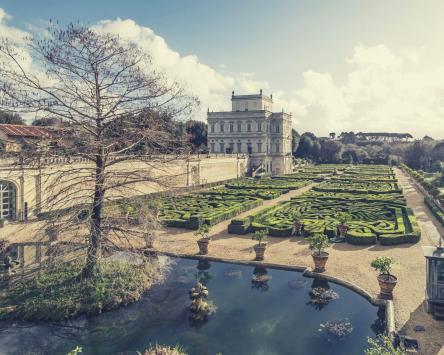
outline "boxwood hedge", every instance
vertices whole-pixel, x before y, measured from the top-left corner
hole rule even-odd
[[[348,171],[345,172],[344,177],[341,181],[326,181],[303,195],[273,206],[245,218],[232,220],[229,229],[229,233],[243,234],[264,228],[268,228],[270,236],[278,236],[287,237],[291,235],[294,219],[301,219],[304,223],[304,230],[307,235],[317,232],[324,233],[331,237],[336,235],[336,229],[341,215],[345,212],[350,216],[349,231],[346,240],[352,244],[365,245],[376,244],[378,240],[382,245],[388,245],[417,242],[420,237],[420,231],[416,219],[411,210],[407,207],[396,181],[392,181],[393,172],[388,169],[381,169],[386,172],[386,179],[374,180],[369,178],[372,169],[366,167],[364,176],[366,181],[359,180],[359,174],[354,178],[347,179]]]
[[[265,178],[257,179],[249,179],[245,178],[232,182],[226,184],[226,187],[213,189],[206,191],[171,197],[166,197],[161,200],[162,207],[160,213],[160,219],[166,226],[193,229],[198,229],[200,223],[212,225],[233,217],[243,212],[262,204],[263,200],[273,199],[292,190],[308,185],[312,181],[288,178],[284,179]],[[236,231],[240,228],[234,227],[229,229]]]

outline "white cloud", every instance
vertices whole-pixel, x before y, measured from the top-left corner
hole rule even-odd
[[[444,66],[440,67],[421,66],[422,51],[402,50],[396,53],[383,45],[367,46],[360,44],[354,48],[353,55],[345,61],[351,66],[343,83],[335,81],[331,73],[304,72],[304,87],[291,93],[286,106],[298,113],[299,130],[304,131],[308,130],[324,135],[331,131],[380,131],[409,132],[419,137],[427,134],[437,138],[444,138]]]
[[[386,131],[409,132],[419,137],[427,134],[437,138],[444,138],[444,64],[430,64],[430,51],[426,48],[403,48],[395,51],[382,44],[371,46],[357,44],[349,56],[344,56],[344,63],[348,70],[344,78],[339,82],[334,73],[310,71],[303,72],[303,85],[287,91],[274,91],[275,108],[278,112],[283,107],[285,111],[293,113],[294,126],[300,132],[311,131],[318,135],[325,135],[332,131]],[[261,88],[266,92],[272,92],[269,84],[263,80],[259,80],[255,74],[246,72],[236,73],[230,71],[223,65],[219,65],[214,68],[202,63],[196,55],[182,55],[168,46],[166,40],[147,27],[141,26],[131,19],[102,20],[93,26],[95,30],[118,33],[122,38],[136,43],[147,50],[152,56],[154,69],[166,72],[170,76],[184,83],[187,88],[201,100],[201,109],[193,118],[205,120],[207,106],[214,111],[230,109],[231,90],[241,93],[255,93]],[[9,16],[0,7],[0,34],[15,40],[22,38],[27,33],[8,25]]]
[[[149,52],[152,57],[153,66],[167,73],[168,75],[181,82],[195,95],[201,100],[201,110],[196,114],[196,118],[201,119],[205,119],[206,115],[206,111],[208,107],[213,110],[222,110],[229,109],[230,105],[230,94],[233,89],[245,92],[258,92],[261,87],[265,88],[269,86],[267,83],[256,80],[251,73],[240,73],[236,75],[216,70],[207,65],[202,63],[196,55],[189,55],[183,56],[169,47],[164,38],[156,34],[150,28],[141,26],[130,19],[117,19],[100,21],[93,28],[98,31],[118,33],[123,39],[134,42]]]
[[[0,36],[4,36],[13,41],[15,41],[20,42],[27,33],[21,30],[14,27],[8,26],[8,22],[11,18],[12,17],[3,10],[5,9],[0,8]]]

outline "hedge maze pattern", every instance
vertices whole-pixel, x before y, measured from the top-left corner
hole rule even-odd
[[[284,237],[292,235],[293,220],[303,220],[306,235],[319,232],[324,233],[331,237],[335,236],[340,217],[345,214],[350,218],[347,222],[349,230],[345,239],[351,244],[374,244],[378,241],[384,245],[417,242],[420,237],[420,231],[415,217],[410,209],[406,207],[405,200],[395,180],[388,182],[384,179],[369,181],[368,177],[385,172],[384,176],[393,180],[393,172],[387,167],[372,167],[368,166],[347,171],[342,176],[340,181],[333,179],[325,181],[301,196],[271,207],[242,219],[233,219],[229,227],[229,233],[243,234],[257,230],[267,228],[271,236],[280,236]],[[364,172],[363,175],[356,174],[359,170]],[[359,176],[363,176],[364,180],[359,180]]]
[[[265,200],[277,198],[282,194],[308,185],[311,181],[310,180],[290,179],[277,179],[271,178],[251,179],[239,179],[226,184],[224,188],[212,189],[208,191],[194,193],[171,197],[164,198],[160,201],[162,206],[160,214],[160,219],[164,225],[171,227],[178,227],[192,229],[198,229],[200,223],[212,225],[233,217],[243,212],[251,209],[261,204]]]

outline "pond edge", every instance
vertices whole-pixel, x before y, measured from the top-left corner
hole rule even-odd
[[[257,266],[281,270],[302,272],[303,277],[316,278],[332,282],[349,289],[360,295],[372,304],[376,306],[382,306],[385,310],[385,332],[392,340],[396,335],[394,301],[390,300],[383,300],[373,296],[368,292],[354,283],[330,275],[317,273],[313,272],[310,267],[294,265],[289,265],[272,263],[261,261],[247,260],[243,260],[224,258],[206,255],[177,253],[152,250],[153,254],[190,259],[211,261],[242,265]]]

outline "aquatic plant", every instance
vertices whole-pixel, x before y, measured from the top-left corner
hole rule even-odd
[[[155,344],[151,346],[146,350],[142,353],[138,352],[138,355],[187,355],[181,345],[170,346]]]
[[[216,312],[217,308],[211,301],[207,301],[206,299],[208,296],[208,290],[206,286],[198,282],[189,292],[189,297],[191,301],[189,308],[190,313],[189,317],[191,321],[204,322],[207,320],[208,316]]]
[[[321,324],[320,327],[327,330],[330,333],[335,336],[339,338],[342,338],[351,334],[354,328],[350,321],[346,317],[345,319],[339,320],[329,321],[324,324]]]
[[[83,352],[82,347],[76,346],[74,349],[67,353],[67,355],[77,355]]]
[[[309,303],[316,304],[328,304],[330,300],[334,300],[339,298],[339,294],[333,290],[320,287],[315,287],[317,288],[313,288],[310,292],[310,296],[311,300]]]

